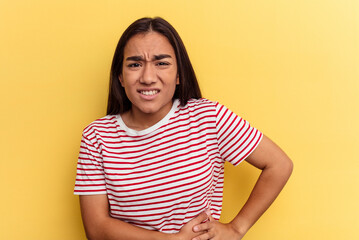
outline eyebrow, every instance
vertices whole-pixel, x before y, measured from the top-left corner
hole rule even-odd
[[[166,58],[172,58],[170,55],[166,54],[159,54],[161,55],[156,55],[154,56],[154,60],[160,60]]]
[[[166,54],[162,54],[158,55],[154,55],[153,60],[160,60],[166,58],[173,58],[170,55]],[[126,60],[138,61],[142,61],[144,60],[143,56],[129,56],[131,57],[127,57]]]

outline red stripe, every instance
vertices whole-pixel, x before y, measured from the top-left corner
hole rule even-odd
[[[75,189],[74,193],[75,191],[75,193],[78,192],[83,192],[81,193],[88,192],[101,192],[105,191],[106,193],[106,189],[89,189],[85,190]]]
[[[77,182],[88,181],[94,182],[95,181],[103,181],[106,179],[102,178],[104,179],[87,179],[89,178],[85,179],[77,178],[76,179]]]
[[[94,187],[101,186],[105,186],[105,184],[75,184],[75,186],[80,187]]]
[[[76,174],[79,176],[104,176],[104,174],[102,173],[91,174],[89,173],[80,173],[82,172]]]

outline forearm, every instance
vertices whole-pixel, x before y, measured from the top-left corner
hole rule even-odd
[[[104,217],[101,219],[97,219],[95,224],[89,224],[87,228],[85,224],[86,235],[89,240],[173,240],[175,236],[171,234],[167,234],[157,231],[153,231],[138,227],[114,218],[110,217]]]
[[[230,223],[237,231],[244,235],[262,215],[268,208],[276,198],[286,183],[291,174],[293,166],[290,160],[282,163],[282,164],[264,168],[257,181],[247,201],[235,218]]]
[[[91,240],[153,240],[151,239],[160,240],[171,240],[175,238],[175,234],[168,234],[162,233],[158,231],[153,231],[138,227],[115,218],[111,217],[109,214],[109,204],[108,200],[107,195],[103,194],[101,195],[84,195],[80,196],[80,200],[81,212],[83,222],[87,238]]]
[[[262,170],[262,172],[257,181],[246,203],[234,219],[230,223],[226,224],[220,223],[209,216],[209,221],[200,224],[194,227],[195,232],[201,231],[205,232],[192,240],[200,240],[215,239],[222,240],[233,239],[240,240],[267,209],[272,203],[278,195],[284,186],[292,172],[293,164],[287,155],[273,142],[263,134],[263,138],[256,148],[246,159],[247,162],[256,167]]]

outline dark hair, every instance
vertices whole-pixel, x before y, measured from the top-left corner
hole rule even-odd
[[[126,94],[124,88],[120,85],[119,77],[122,73],[123,66],[124,50],[125,47],[130,38],[137,34],[154,31],[163,35],[168,39],[174,50],[178,67],[179,83],[176,87],[173,99],[178,98],[183,107],[189,99],[194,98],[196,99],[201,98],[201,94],[197,79],[191,63],[184,45],[177,31],[165,20],[159,17],[154,18],[141,18],[132,23],[123,33],[118,43],[113,59],[111,68],[109,92],[107,111],[107,115],[113,115],[125,112],[131,109],[131,103]]]

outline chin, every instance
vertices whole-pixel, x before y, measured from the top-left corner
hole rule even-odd
[[[142,113],[147,114],[153,114],[160,111],[160,109],[148,107],[143,107],[145,108],[141,108],[139,109]]]
[[[151,103],[141,104],[141,106],[138,105],[137,109],[143,114],[163,114],[163,111],[170,111],[171,108],[172,107],[166,104],[159,104],[155,102],[153,102]]]

